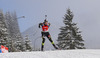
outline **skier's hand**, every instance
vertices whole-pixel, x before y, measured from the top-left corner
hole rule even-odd
[[[47,24],[50,26],[50,23]]]
[[[42,24],[41,22],[38,27],[41,28]]]
[[[38,27],[40,28],[40,24]]]
[[[38,27],[40,28],[41,23],[39,23]]]

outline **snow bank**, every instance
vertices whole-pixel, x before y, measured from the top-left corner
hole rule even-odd
[[[58,51],[47,51],[41,52],[43,51],[29,52],[22,52],[8,53],[0,53],[0,58],[100,58],[100,50],[60,50]]]

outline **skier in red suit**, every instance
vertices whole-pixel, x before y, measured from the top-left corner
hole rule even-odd
[[[50,26],[50,22],[49,24],[48,22],[45,18],[44,22],[39,24],[39,28],[43,27],[42,28],[42,32],[41,30],[42,38],[42,42],[41,51],[43,51],[45,39],[44,37],[47,37],[54,47],[56,49],[58,49],[55,45],[52,39],[51,40],[51,36],[48,30]]]

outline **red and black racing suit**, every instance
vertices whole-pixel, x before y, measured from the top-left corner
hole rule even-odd
[[[42,33],[41,31],[42,37],[42,43],[41,50],[43,51],[45,40],[44,36],[45,37],[47,37],[54,47],[56,49],[58,49],[55,45],[52,39],[51,40],[51,36],[48,30],[50,26],[50,24],[49,22],[46,26],[44,23],[40,23],[39,25],[39,29],[41,25],[42,29]]]

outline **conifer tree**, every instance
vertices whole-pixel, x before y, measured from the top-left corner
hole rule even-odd
[[[9,47],[13,49],[11,50],[12,52],[23,51],[23,46],[24,44],[23,39],[20,32],[18,24],[18,20],[17,17],[16,12],[11,13],[8,11],[7,13],[6,11],[5,17],[6,23],[10,37],[11,41],[10,39],[10,45],[13,47]]]
[[[26,49],[24,50],[28,51],[32,51],[32,48],[30,44],[31,40],[30,42],[29,38],[27,34],[25,37],[25,45]]]
[[[76,24],[77,26],[77,23],[73,23],[73,21],[72,21],[74,16],[73,13],[69,10],[71,9],[67,9],[67,11],[63,19],[65,19],[63,21],[65,25],[65,26],[60,28],[61,31],[60,32],[58,35],[58,41],[57,39],[58,43],[59,44],[57,44],[59,48],[64,49],[84,49],[85,47],[84,46],[84,42],[83,44],[84,40],[82,39],[82,35],[80,33],[82,32],[77,30],[80,28],[77,28]]]
[[[4,15],[2,10],[0,10],[0,47],[2,45],[7,47],[10,49],[8,50],[12,50],[8,47],[11,47],[10,44],[10,39],[8,31],[5,20]]]

